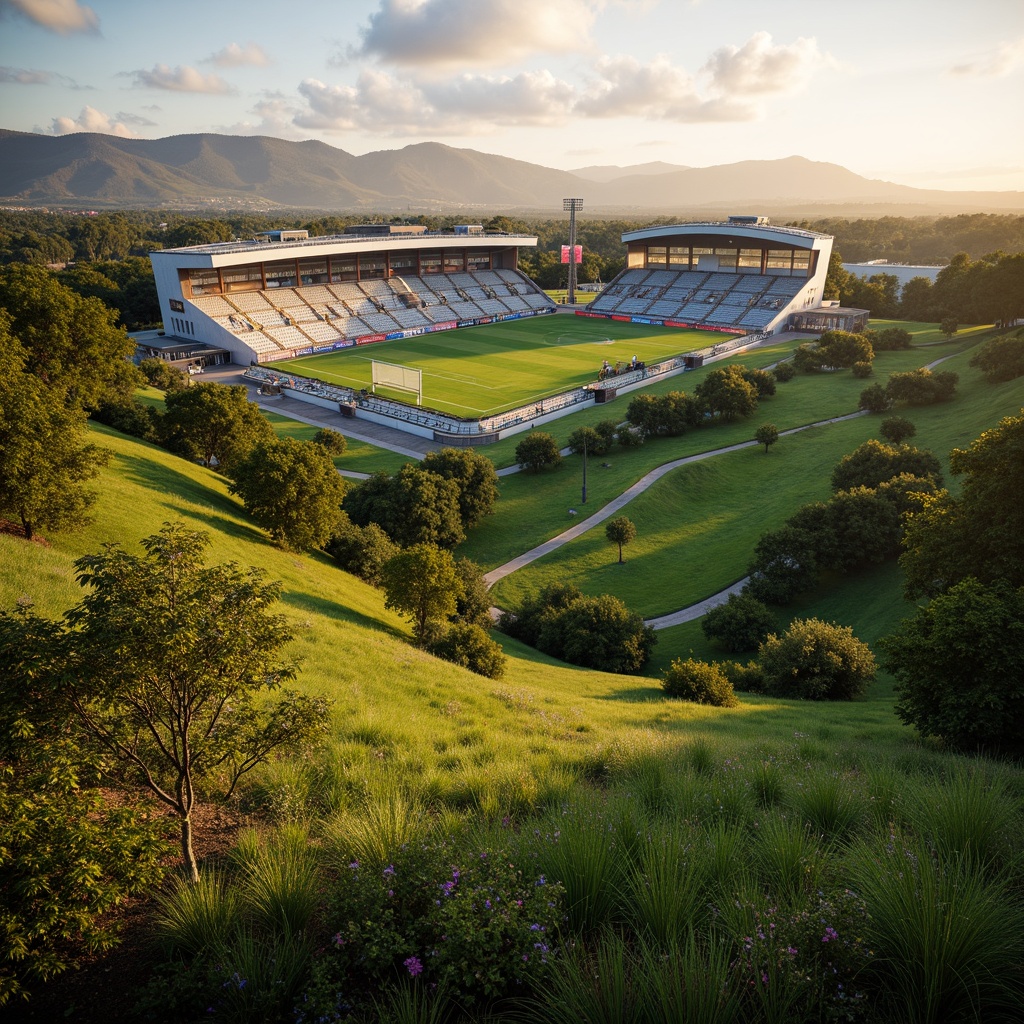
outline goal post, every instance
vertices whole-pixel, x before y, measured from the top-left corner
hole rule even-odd
[[[374,394],[378,385],[399,390],[415,393],[417,407],[422,403],[422,369],[393,364],[371,359],[372,389]]]

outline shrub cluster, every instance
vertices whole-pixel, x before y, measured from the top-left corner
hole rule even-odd
[[[891,374],[885,387],[879,384],[873,385],[862,392],[859,399],[859,408],[874,413],[885,412],[898,402],[913,406],[921,406],[951,401],[955,395],[959,378],[956,373],[947,371],[933,372],[925,367],[912,371]]]
[[[863,334],[835,330],[823,332],[817,342],[802,343],[794,354],[794,365],[798,371],[809,373],[826,369],[848,368],[863,363],[870,365],[874,357],[874,350],[868,337]]]
[[[1024,330],[1019,330],[1011,335],[1002,335],[988,341],[970,360],[970,366],[980,368],[988,381],[992,383],[1006,382],[1024,375]]]
[[[731,681],[718,665],[695,660],[691,658],[686,660],[674,659],[668,669],[663,672],[662,687],[668,696],[696,703],[720,707],[733,707],[739,705]]]

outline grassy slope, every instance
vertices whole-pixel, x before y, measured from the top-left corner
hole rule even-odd
[[[156,531],[164,520],[177,519],[211,532],[210,560],[260,565],[284,586],[283,609],[297,633],[293,653],[304,661],[299,686],[336,699],[336,746],[339,771],[352,772],[383,757],[402,770],[416,770],[428,792],[471,806],[487,791],[530,793],[558,778],[560,767],[579,768],[602,763],[613,747],[682,742],[696,732],[712,735],[727,750],[752,744],[787,743],[795,729],[812,735],[824,728],[837,744],[873,750],[880,744],[892,753],[918,746],[911,732],[898,725],[883,691],[870,701],[846,707],[810,707],[799,703],[753,698],[728,713],[664,700],[653,680],[603,674],[564,666],[511,641],[503,641],[511,658],[505,679],[490,682],[408,647],[406,624],[384,609],[380,593],[336,570],[323,555],[293,555],[275,549],[248,523],[220,477],[149,446],[96,427],[97,438],[116,455],[102,475],[94,523],[78,533],[53,537],[50,548],[0,535],[0,606],[9,608],[18,598],[32,600],[39,611],[53,616],[76,602],[80,591],[73,578],[72,559],[114,540],[137,552],[139,539]],[[293,770],[287,765],[273,769],[279,774]],[[835,743],[823,757],[839,752]]]

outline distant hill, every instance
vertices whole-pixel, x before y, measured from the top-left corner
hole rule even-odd
[[[428,142],[356,156],[318,141],[293,142],[267,137],[197,134],[147,140],[83,133],[54,137],[0,129],[0,202],[9,205],[135,207],[280,207],[346,211],[560,211],[564,196],[581,196],[588,213],[635,214],[643,211],[680,214],[742,212],[860,216],[965,212],[1018,212],[1024,210],[1023,192],[948,192],[920,189],[862,177],[837,165],[796,156],[777,160],[755,160],[710,167],[679,167],[658,162],[625,167],[597,166],[569,172],[495,155]]]

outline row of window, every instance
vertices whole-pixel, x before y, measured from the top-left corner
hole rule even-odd
[[[804,249],[772,249],[724,247],[651,245],[646,247],[646,266],[650,268],[669,267],[675,270],[698,268],[702,258],[716,257],[719,270],[744,269],[757,272],[788,271],[808,271],[811,264],[811,251]]]
[[[194,322],[176,317],[171,317],[171,321],[175,331],[178,334],[186,334],[195,337]]]
[[[291,287],[406,276],[426,276],[439,273],[456,273],[484,271],[503,266],[502,253],[459,250],[435,250],[426,252],[400,253],[353,254],[284,260],[218,269],[214,268],[190,269],[181,273],[182,285],[188,284],[193,295],[283,287]]]

